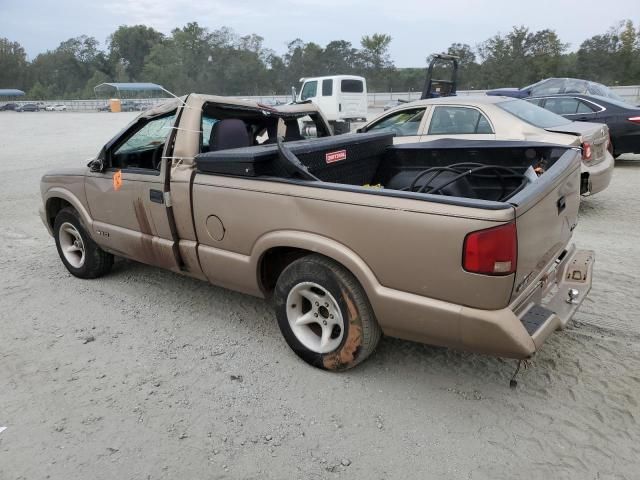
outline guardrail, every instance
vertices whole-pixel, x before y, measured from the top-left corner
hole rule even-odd
[[[24,100],[16,101],[0,101],[2,104],[7,103],[16,103],[20,104],[31,103],[38,103],[42,109],[49,105],[64,104],[69,111],[97,111],[109,104],[107,100],[79,100],[53,101],[28,101]],[[419,100],[421,92],[414,91],[410,92],[368,92],[368,105],[371,107],[380,107],[391,101],[400,99],[407,101]],[[609,88],[626,101],[634,105],[640,104],[640,85],[632,85],[630,86],[614,86]],[[291,95],[263,95],[261,96],[236,96],[235,98],[250,100],[268,104],[275,103],[287,103],[291,101]],[[140,109],[143,110],[167,100],[166,98],[146,98],[144,99],[127,99],[126,101],[134,102],[140,105]],[[483,95],[487,90],[459,90],[457,95]]]

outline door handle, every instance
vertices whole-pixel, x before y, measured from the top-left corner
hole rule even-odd
[[[558,199],[557,203],[558,215],[566,208],[566,201],[564,196],[563,196]]]
[[[150,189],[150,200],[151,202],[163,204],[164,202],[164,197],[163,192],[158,190]]]

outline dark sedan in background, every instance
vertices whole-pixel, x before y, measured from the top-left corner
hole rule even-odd
[[[603,123],[608,126],[611,140],[610,149],[614,156],[626,153],[640,153],[640,108],[612,98],[594,95],[576,94],[558,94],[528,98],[524,99],[573,121]]]
[[[14,110],[17,112],[36,112],[40,110],[40,106],[38,104],[32,103],[25,103],[27,104],[22,104],[18,106],[19,107]]]
[[[548,78],[522,88],[501,88],[487,91],[486,94],[491,96],[496,95],[525,99],[531,97],[536,97],[559,94],[579,94],[592,95],[609,98],[618,101],[624,102],[625,101],[606,86],[599,83],[583,79],[569,78]]]
[[[7,104],[0,105],[0,111],[6,110],[7,111],[14,111],[20,106],[16,103],[5,103]]]

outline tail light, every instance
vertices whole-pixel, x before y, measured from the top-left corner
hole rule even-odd
[[[501,226],[469,233],[465,238],[463,250],[463,267],[467,272],[490,275],[508,275],[516,272],[517,260],[517,231],[515,223],[509,223]]]
[[[633,117],[629,117],[628,120],[634,123],[639,124],[640,124],[640,116],[635,116]]]
[[[588,161],[591,159],[592,155],[592,151],[591,144],[586,141],[582,143],[582,160],[584,161]]]

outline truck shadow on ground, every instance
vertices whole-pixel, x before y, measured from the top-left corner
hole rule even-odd
[[[180,307],[180,321],[185,328],[191,322],[212,322],[217,333],[234,337],[246,347],[245,352],[237,355],[244,355],[253,348],[252,344],[259,342],[268,350],[279,356],[286,352],[279,361],[294,368],[308,368],[287,348],[283,349],[284,343],[270,302],[212,285],[205,282],[127,260],[118,260],[112,272],[106,279],[118,288],[117,283],[134,284],[144,291],[144,296],[158,302],[157,309],[163,311],[171,311],[177,303]],[[407,387],[416,381],[437,377],[447,385],[464,385],[468,388],[499,389],[508,391],[509,381],[517,366],[517,360],[499,358],[434,346],[388,337],[383,337],[376,351],[372,356],[359,366],[341,374],[351,376],[355,379],[368,377],[396,382],[407,381]],[[535,383],[550,384],[552,377],[563,377],[562,362],[550,360],[562,346],[553,344],[571,342],[570,338],[552,339],[547,352],[543,350],[530,362],[531,368],[521,370],[518,378],[521,383],[527,378],[541,376]]]

